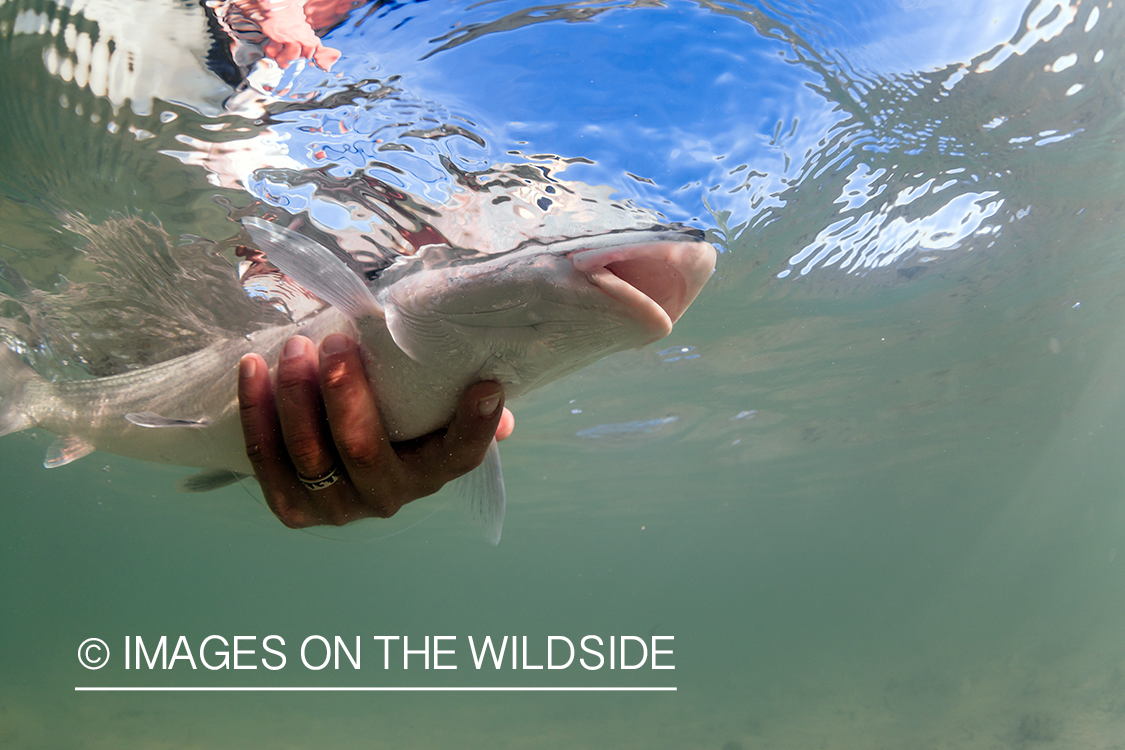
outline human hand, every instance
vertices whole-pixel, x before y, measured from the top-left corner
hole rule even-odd
[[[297,336],[288,341],[279,360],[276,397],[265,360],[257,354],[246,355],[240,363],[238,389],[242,424],[247,453],[271,511],[286,525],[294,529],[326,524],[341,525],[366,517],[391,517],[406,503],[430,494],[480,464],[494,435],[499,441],[508,437],[514,429],[514,417],[503,405],[503,393],[498,383],[480,382],[467,390],[449,427],[414,440],[392,444],[385,433],[357,345],[344,335],[332,334],[322,342],[319,352],[307,338]],[[325,477],[335,470],[340,478],[322,489],[310,489],[301,479]]]

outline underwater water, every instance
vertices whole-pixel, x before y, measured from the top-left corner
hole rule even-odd
[[[125,98],[57,61],[71,48],[51,25],[52,3],[0,2],[0,197],[0,338],[54,378],[102,374],[188,352],[220,330],[264,324],[273,313],[227,295],[241,214],[282,210],[347,239],[358,222],[387,246],[452,196],[458,171],[520,176],[529,191],[560,180],[615,189],[615,198],[705,231],[721,252],[714,278],[664,342],[612,356],[512,403],[517,431],[502,447],[509,504],[501,545],[486,545],[443,493],[411,504],[392,520],[300,532],[277,523],[251,481],[199,496],[174,491],[185,470],[95,453],[61,469],[40,467],[51,436],[31,431],[0,437],[0,747],[23,748],[956,748],[1118,748],[1125,734],[1125,297],[1122,9],[1106,2],[595,2],[536,7],[516,2],[381,3],[358,8],[324,40],[344,53],[330,75],[300,64],[271,89],[283,100],[251,114],[223,114],[223,88],[183,62],[198,59],[194,5],[150,2],[152,35],[173,41],[136,59],[180,76]],[[545,669],[549,636],[601,638],[602,667]],[[126,669],[125,654],[142,637],[149,656],[162,635],[170,657],[182,635],[195,661]],[[475,667],[472,651],[484,637],[518,639],[521,659]],[[84,688],[396,688],[388,691],[90,692]],[[623,637],[631,665],[643,643],[672,651],[634,669],[608,668],[608,642]],[[105,1],[84,11],[125,40],[131,4]],[[360,669],[344,654],[322,669],[323,643],[300,647],[312,635],[363,649]],[[106,668],[86,670],[75,655],[87,638],[102,638],[110,651]],[[215,671],[224,647],[213,635],[252,653]],[[284,639],[285,667],[264,648],[269,635]],[[628,690],[481,691],[496,687]]]

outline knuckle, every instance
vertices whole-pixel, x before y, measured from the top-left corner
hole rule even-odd
[[[416,489],[416,497],[419,498],[435,494],[444,487],[448,480],[435,477],[427,477],[419,483]]]
[[[376,517],[382,519],[389,519],[397,513],[401,506],[400,504],[389,504],[385,502],[379,502],[369,505],[372,514]]]
[[[300,529],[307,528],[308,525],[305,521],[304,514],[290,512],[286,513],[278,513],[276,514],[282,524],[291,529]]]
[[[258,422],[258,417],[261,410],[259,404],[252,397],[239,394],[239,416],[242,420],[243,431],[249,431],[250,426]]]
[[[260,465],[266,463],[270,457],[263,445],[261,440],[256,436],[247,439],[245,448],[247,457],[252,465]]]
[[[272,394],[259,392],[256,388],[241,385],[238,389],[238,403],[240,418],[243,424],[247,426],[260,423],[268,417]]]
[[[431,495],[437,492],[447,483],[457,477],[445,466],[436,466],[429,470],[417,471],[412,473],[407,485],[401,489],[397,496],[401,498],[403,503]]]
[[[328,524],[338,527],[342,527],[355,520],[355,516],[342,507],[337,506],[333,506],[330,511],[327,521]]]
[[[238,392],[240,414],[245,418],[255,416],[261,405],[259,398],[247,388],[240,388]]]
[[[282,524],[291,529],[302,529],[311,525],[307,513],[290,503],[283,493],[275,493],[268,503],[269,508]]]
[[[350,465],[360,470],[376,470],[382,466],[382,457],[377,445],[369,436],[359,433],[350,432],[340,435],[337,441],[337,448],[342,458]]]
[[[483,453],[475,452],[455,451],[449,455],[445,465],[446,470],[454,477],[459,477],[470,472],[478,467],[483,463],[484,457]]]
[[[351,370],[346,362],[335,362],[326,367],[323,373],[322,380],[322,384],[323,390],[330,392],[337,392],[349,390],[353,379]]]
[[[313,433],[302,431],[291,436],[287,442],[288,451],[292,460],[300,464],[309,464],[314,463],[325,455],[317,435]]]
[[[295,391],[302,391],[309,387],[312,380],[296,368],[289,367],[287,368],[279,368],[278,374],[277,387],[279,393],[291,393]]]
[[[399,510],[410,498],[405,495],[401,481],[388,478],[379,488],[368,488],[361,494],[360,501],[370,515],[382,519],[386,519],[395,515]]]

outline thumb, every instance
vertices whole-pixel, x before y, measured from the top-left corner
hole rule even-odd
[[[503,414],[503,391],[500,385],[494,382],[482,382],[474,385],[465,392],[457,411],[442,441],[449,468],[459,474],[465,473],[480,464],[489,445],[495,436]]]

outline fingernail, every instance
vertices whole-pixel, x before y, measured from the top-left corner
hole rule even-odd
[[[257,365],[256,358],[249,356],[244,356],[240,361],[239,376],[243,379],[250,379],[254,377],[256,373]]]
[[[347,350],[349,346],[349,342],[346,336],[339,334],[331,334],[324,339],[321,344],[322,350],[325,354],[333,355],[341,353]]]
[[[284,346],[281,357],[283,359],[291,359],[300,357],[303,354],[304,344],[303,340],[297,337],[293,337],[288,340]]]
[[[493,415],[499,405],[502,393],[498,391],[493,394],[480,399],[477,403],[477,408],[479,416],[484,417],[489,417]]]

